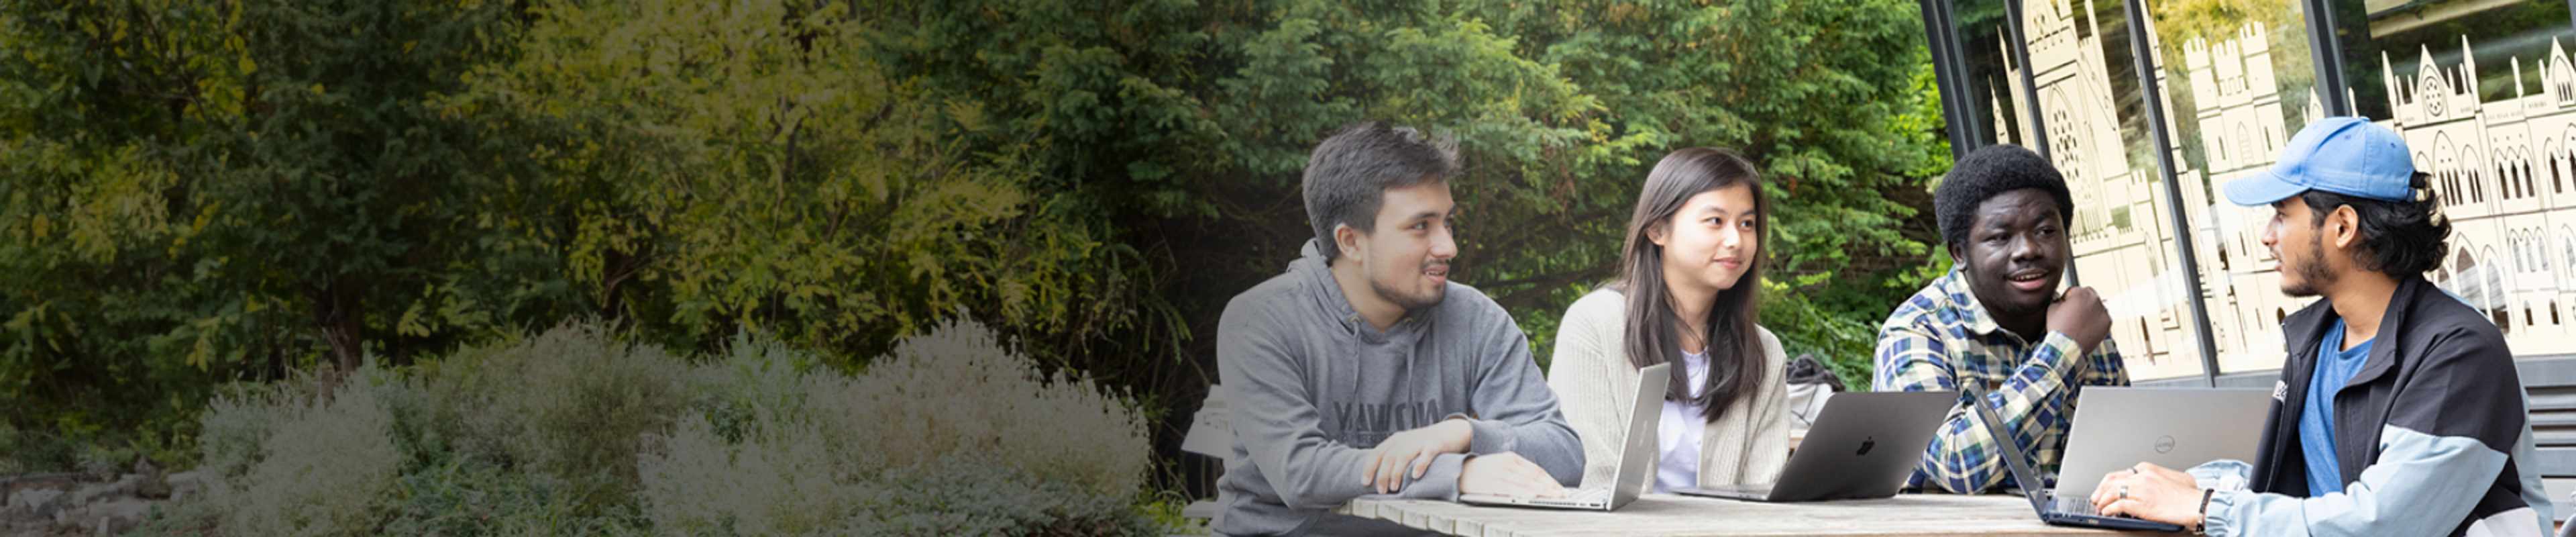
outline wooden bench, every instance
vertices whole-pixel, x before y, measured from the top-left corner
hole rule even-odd
[[[2517,366],[2529,400],[2528,412],[2538,453],[2536,464],[2554,508],[2554,517],[2563,522],[2576,512],[2576,502],[2571,502],[2571,494],[2576,494],[2576,356],[2520,360]]]
[[[1226,390],[1220,385],[1211,385],[1200,409],[1194,413],[1191,426],[1185,434],[1182,447],[1185,452],[1205,457],[1194,462],[1203,466],[1202,475],[1208,476],[1203,490],[1213,491],[1216,480],[1220,479],[1232,453],[1232,433],[1230,427],[1230,405]],[[1202,521],[1212,521],[1219,509],[1211,497],[1189,503],[1182,512],[1185,518]]]

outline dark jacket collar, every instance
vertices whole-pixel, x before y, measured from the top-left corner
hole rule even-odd
[[[2428,295],[2441,296],[2439,289],[2419,276],[2400,278],[2374,335],[2373,347],[2362,368],[2346,384],[2361,385],[2373,382],[2387,375],[2398,366],[2396,353],[2407,334],[2401,333],[2413,308]],[[2291,355],[2315,360],[2320,340],[2339,318],[2329,300],[2318,300],[2286,320],[2284,326]]]
[[[2320,339],[2340,320],[2329,301],[2319,300],[2283,320],[2287,357],[2267,428],[2271,431],[2259,447],[2258,460],[2270,461],[2259,465],[2250,482],[2254,490],[2307,496],[2303,470],[2294,466],[2304,457],[2298,450],[2297,427],[2317,364]],[[2349,481],[2374,458],[2378,426],[2385,422],[2385,401],[2370,403],[2372,393],[2389,393],[2369,388],[2402,370],[2398,357],[2411,334],[2401,333],[2426,295],[2441,296],[2439,289],[2418,277],[2401,278],[2392,295],[2363,366],[2346,383],[2337,396],[2336,424],[2339,432],[2350,431],[2362,434],[2340,435],[2337,441],[2338,462]]]

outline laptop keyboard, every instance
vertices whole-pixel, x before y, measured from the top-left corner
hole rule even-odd
[[[2055,504],[2053,510],[2058,513],[2068,515],[2098,516],[2099,513],[2088,497],[2077,497],[2057,496],[2052,494],[2052,498]]]
[[[1611,491],[1606,489],[1587,489],[1585,490],[1572,490],[1561,500],[1573,503],[1597,503],[1606,502],[1611,499]]]

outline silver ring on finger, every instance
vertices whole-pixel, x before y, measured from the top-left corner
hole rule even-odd
[[[2127,499],[2129,497],[2128,486],[2124,484],[2120,486],[2117,492],[2117,498],[2123,500]]]

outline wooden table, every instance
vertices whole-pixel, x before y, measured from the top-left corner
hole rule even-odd
[[[1394,521],[1412,527],[1463,536],[1613,535],[1704,536],[1739,535],[2006,536],[2117,535],[2121,532],[2046,525],[2037,519],[2026,498],[2016,495],[1982,495],[1908,494],[1885,499],[1773,504],[1670,495],[1648,494],[1614,512],[1604,512],[1472,506],[1429,500],[1355,499],[1342,510],[1345,514]]]

